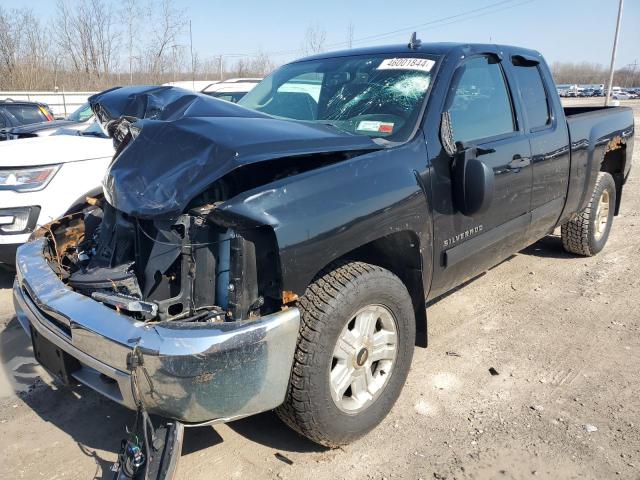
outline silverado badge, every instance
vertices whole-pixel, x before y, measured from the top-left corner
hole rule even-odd
[[[482,231],[484,226],[480,225],[469,229],[454,236],[444,240],[443,245],[444,247],[448,247],[453,245],[469,237]]]

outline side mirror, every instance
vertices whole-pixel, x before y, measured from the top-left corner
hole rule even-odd
[[[494,189],[494,171],[477,157],[494,152],[494,149],[482,149],[477,146],[454,141],[453,131],[449,111],[442,113],[440,128],[440,137],[443,148],[449,157],[453,157],[451,174],[454,206],[462,213],[467,216],[481,213],[487,210],[491,203]]]
[[[494,173],[492,168],[478,158],[478,156],[494,152],[494,150],[483,149],[456,141],[456,153],[453,160],[452,169],[452,179],[453,199],[455,207],[466,216],[470,216],[482,213],[488,209],[492,201],[494,188]]]

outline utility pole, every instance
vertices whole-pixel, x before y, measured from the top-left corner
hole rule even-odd
[[[192,31],[191,20],[189,20],[189,24],[190,44],[191,59],[192,73],[192,87],[195,92],[195,67],[193,51],[193,44]]]
[[[612,51],[611,60],[608,83],[605,99],[605,106],[608,106],[613,86],[614,66],[615,60],[620,27],[622,15],[623,7],[624,0],[619,0],[619,6],[614,41]]]
[[[223,55],[219,55],[219,67],[220,81],[223,81]]]
[[[349,21],[349,23],[347,27],[347,47],[348,49],[352,49],[353,47],[354,33],[354,25],[352,21]]]

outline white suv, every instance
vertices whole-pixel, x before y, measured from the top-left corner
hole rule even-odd
[[[13,265],[15,260],[15,251],[19,245],[26,242],[35,228],[62,216],[85,201],[86,196],[102,192],[101,182],[114,153],[112,140],[103,135],[99,124],[74,135],[55,135],[12,141],[0,142],[0,262]]]

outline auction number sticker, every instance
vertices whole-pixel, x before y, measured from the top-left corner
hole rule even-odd
[[[436,61],[422,58],[391,58],[383,60],[376,70],[390,70],[394,69],[405,70],[416,70],[430,72]]]

